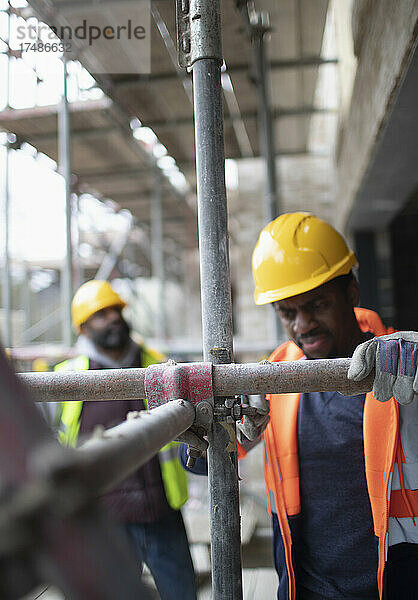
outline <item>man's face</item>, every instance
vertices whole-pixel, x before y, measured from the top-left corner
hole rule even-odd
[[[272,303],[287,334],[303,351],[307,358],[312,359],[346,357],[351,355],[354,348],[358,342],[359,331],[353,310],[358,300],[358,287],[356,282],[352,281],[345,291],[337,281],[333,280],[305,293]]]
[[[122,316],[120,307],[115,306],[105,308],[94,313],[82,326],[81,331],[99,347],[108,350],[119,350],[124,348],[128,344],[130,333],[130,328]]]

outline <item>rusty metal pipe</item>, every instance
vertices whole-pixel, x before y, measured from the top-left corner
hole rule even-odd
[[[339,391],[347,395],[353,395],[370,391],[373,385],[374,373],[358,383],[347,379],[347,373],[352,359],[346,359],[327,359],[291,361],[276,363],[258,363],[217,365],[213,367],[213,388],[215,393],[223,395],[273,393],[325,391]]]
[[[120,424],[97,435],[92,437],[77,450],[78,459],[74,468],[77,475],[83,479],[88,487],[100,493],[112,488],[135,470],[144,464],[164,446],[191,426],[195,417],[195,410],[192,404],[183,400],[174,400],[151,411],[140,411],[135,418],[129,418]]]
[[[76,400],[91,401],[137,399],[145,398],[145,391],[144,382],[146,368],[131,368],[127,369],[110,369],[79,371],[66,371],[31,373],[19,373],[19,378],[28,388],[33,398],[38,402],[71,401]]]
[[[216,396],[228,396],[246,394],[323,391],[340,391],[349,396],[369,391],[372,387],[374,375],[372,374],[362,381],[356,382],[347,379],[347,374],[351,359],[320,359],[274,363],[220,364],[213,365],[213,391]],[[29,389],[36,401],[60,401],[83,400],[87,401],[136,399],[145,397],[145,369],[116,369],[69,372],[21,373],[18,377]]]

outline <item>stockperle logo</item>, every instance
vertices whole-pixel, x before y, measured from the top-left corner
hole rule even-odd
[[[143,0],[133,7],[132,3],[127,4],[123,2],[115,2],[115,9],[107,9],[98,2],[96,11],[90,10],[79,17],[71,13],[71,19],[67,18],[65,25],[49,25],[31,18],[26,21],[20,20],[15,29],[14,38],[19,49],[23,52],[66,53],[75,57],[88,50],[94,58],[95,73],[150,73],[150,2]]]

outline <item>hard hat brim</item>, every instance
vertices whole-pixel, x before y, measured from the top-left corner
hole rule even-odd
[[[91,306],[90,310],[77,320],[73,319],[73,324],[75,329],[77,333],[80,333],[81,327],[90,317],[104,308],[109,308],[113,306],[115,307],[119,307],[122,309],[128,305],[122,300],[110,304],[102,303],[96,303],[95,305]]]
[[[334,265],[332,269],[318,275],[292,285],[281,287],[277,289],[264,292],[258,292],[256,288],[254,293],[255,305],[263,305],[285,299],[310,291],[339,276],[344,275],[349,273],[353,266],[358,264],[354,252],[350,251],[348,255],[341,261]]]

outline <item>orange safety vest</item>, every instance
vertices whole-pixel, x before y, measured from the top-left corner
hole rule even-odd
[[[390,491],[390,483],[395,461],[400,464],[405,461],[399,436],[399,405],[393,398],[387,402],[378,402],[370,391],[366,395],[363,422],[365,465],[367,484],[372,510],[375,534],[379,540],[378,569],[377,575],[379,594],[382,599],[383,575],[388,546],[388,517],[400,517],[411,516],[411,511],[418,517],[418,491],[404,490]],[[283,540],[289,584],[288,596],[290,600],[294,600],[296,595],[295,578],[291,555],[292,540],[288,517],[298,515],[301,511],[299,481],[299,471],[297,429],[299,403],[301,394],[296,393],[270,395],[270,421],[264,433],[265,447],[265,478],[269,511],[277,514]],[[377,314],[372,311],[356,308],[356,315],[361,331],[369,331],[378,336],[385,335],[395,330],[385,327]],[[289,341],[277,348],[268,359],[273,362],[300,359],[304,354],[293,342]]]

